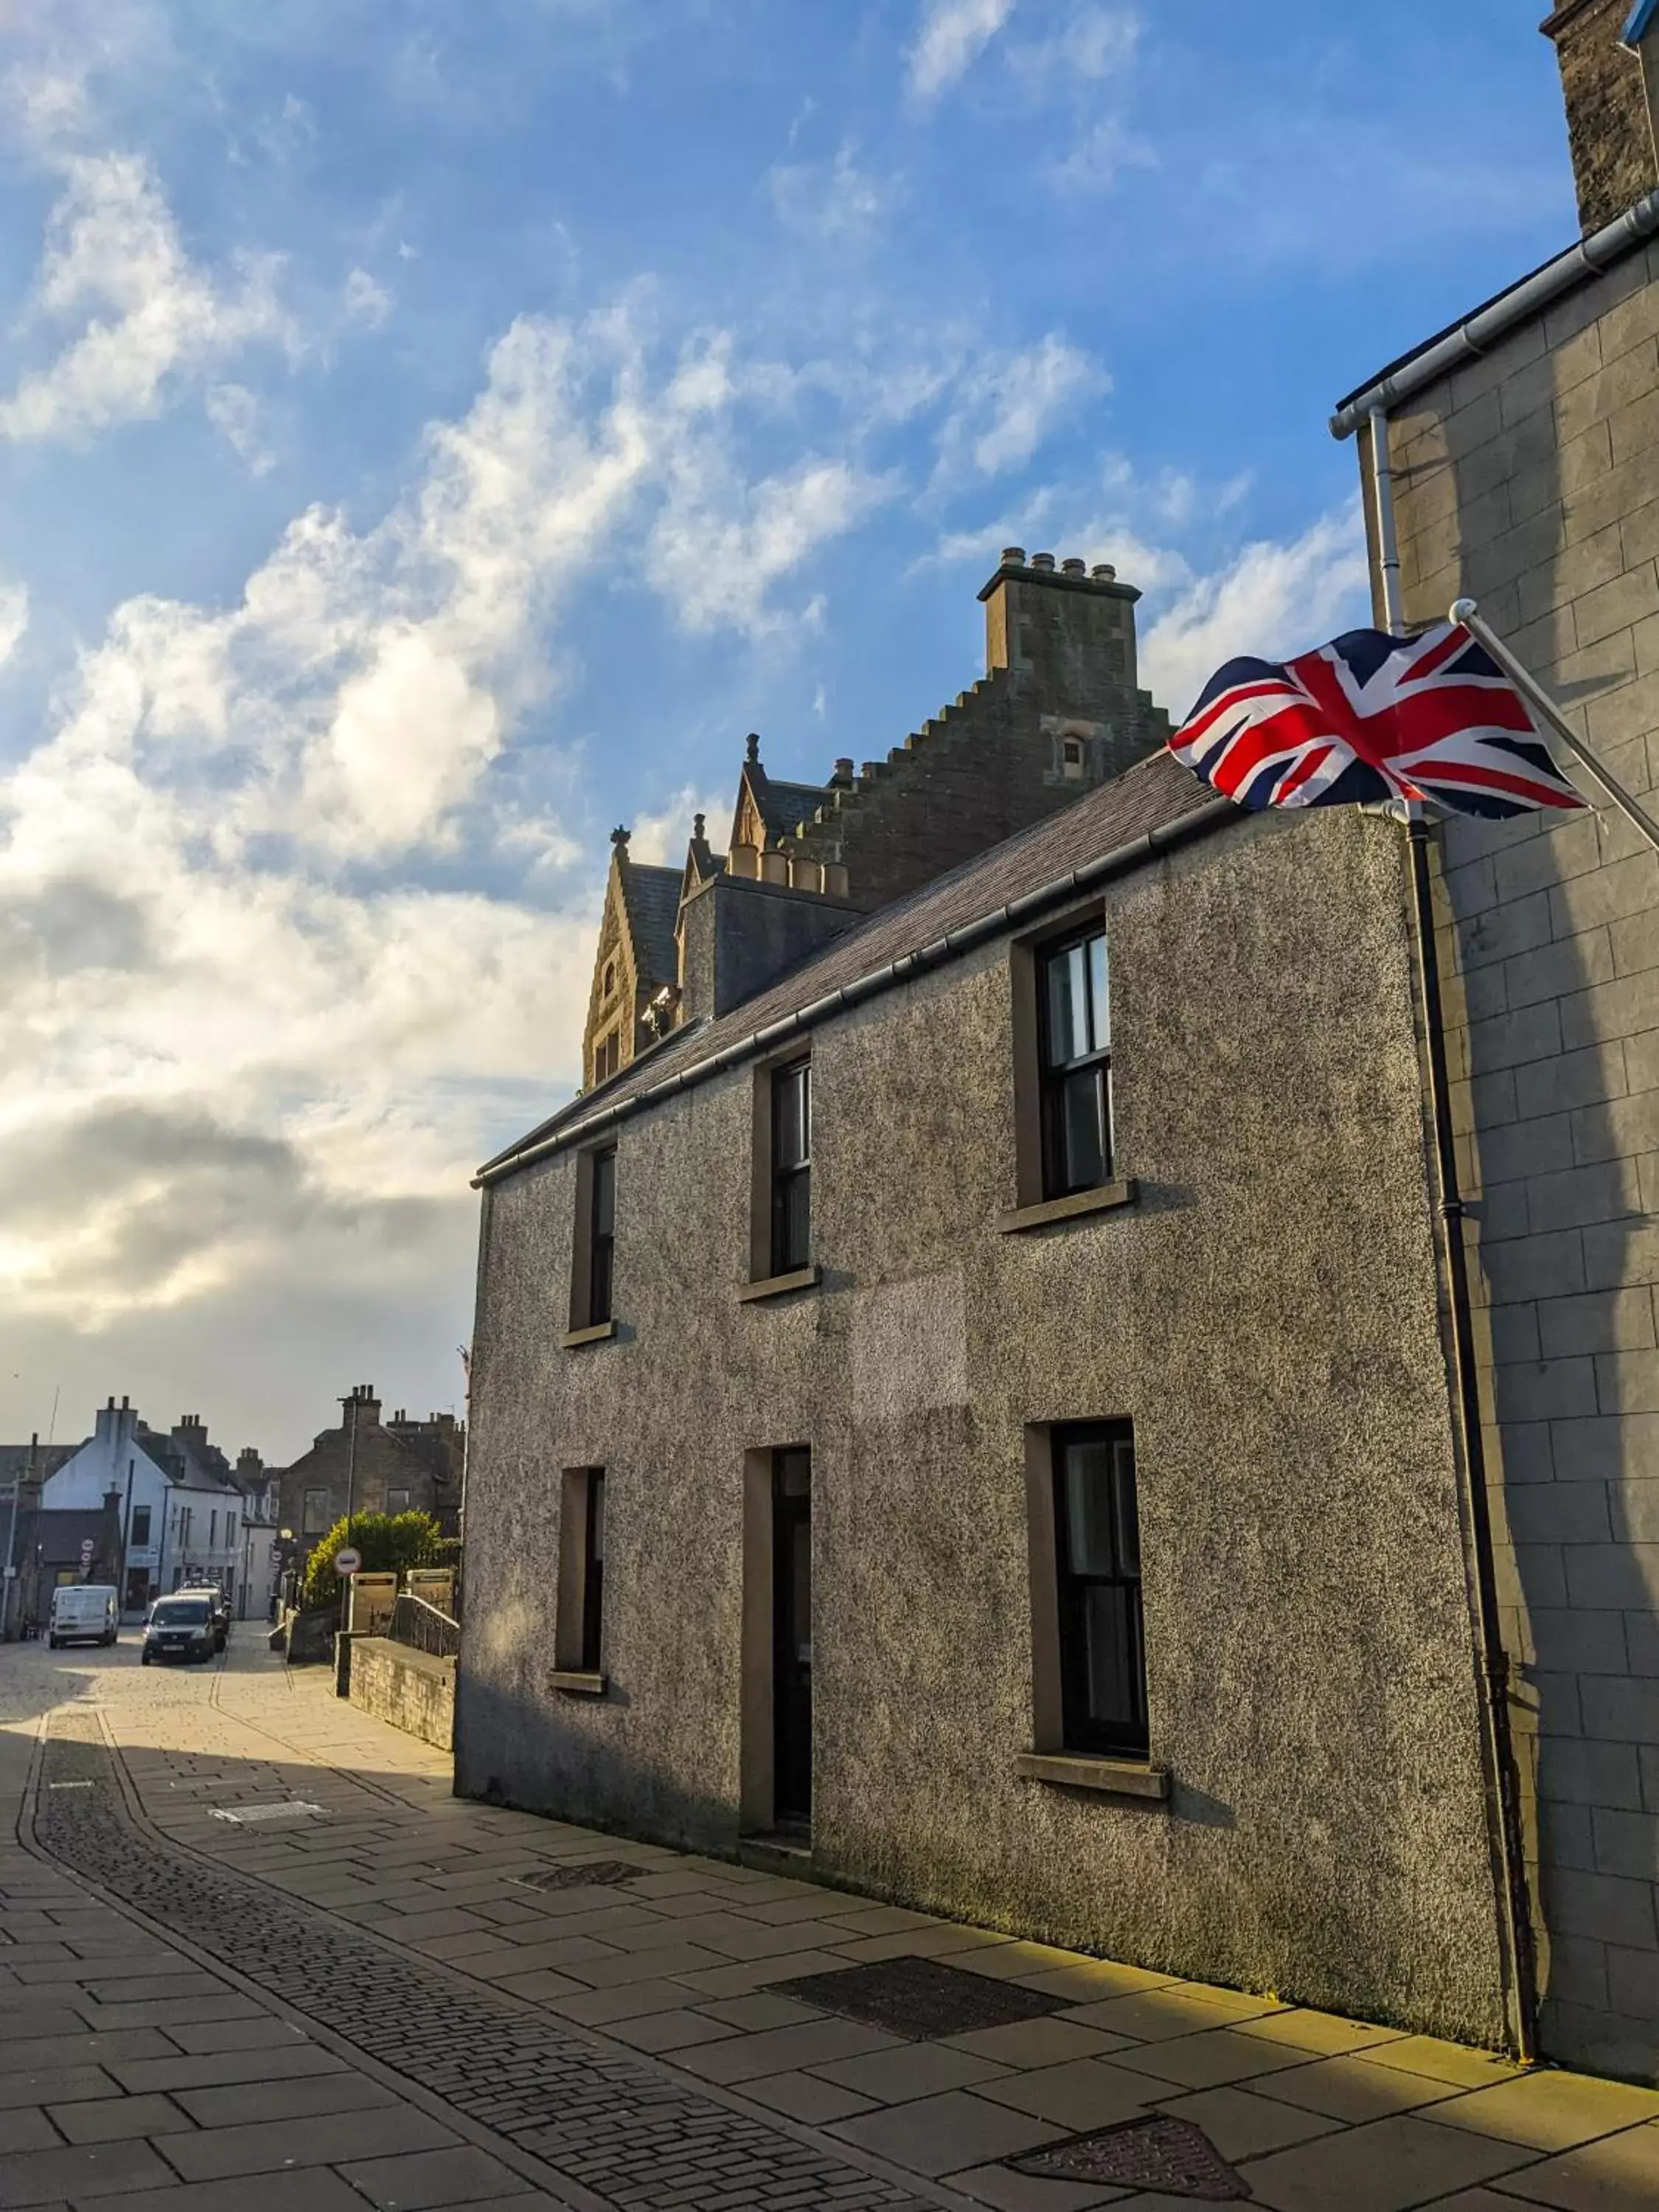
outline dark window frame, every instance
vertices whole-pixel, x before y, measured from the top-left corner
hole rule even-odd
[[[1042,1199],[1060,1199],[1105,1186],[1112,1180],[1114,1164],[1109,951],[1103,915],[1036,949],[1035,956]],[[1060,1005],[1061,978],[1083,983],[1081,997],[1066,994],[1073,1034],[1068,1037],[1060,1034]],[[1082,1051],[1075,1050],[1079,1018],[1085,1032]],[[1092,1124],[1089,1139],[1081,1134],[1084,1122]]]
[[[563,1672],[596,1676],[602,1674],[605,1639],[604,1596],[606,1515],[606,1469],[601,1466],[588,1466],[562,1470],[555,1637],[556,1668]]]
[[[1049,1438],[1060,1748],[1078,1753],[1141,1759],[1149,1757],[1145,1630],[1133,1424],[1119,1420],[1069,1424],[1054,1427]],[[1095,1593],[1118,1592],[1116,1631],[1121,1640],[1115,1657],[1122,1692],[1116,1713],[1101,1713],[1091,1676],[1091,1634],[1102,1625]],[[1109,1565],[1076,1563],[1088,1540],[1073,1511],[1073,1479],[1083,1476],[1082,1453],[1105,1448],[1109,1498],[1095,1509],[1098,1516],[1090,1534],[1110,1551]]]
[[[765,1073],[765,1268],[756,1279],[797,1273],[811,1264],[811,1054],[799,1052],[791,1059],[776,1060]]]
[[[586,1149],[576,1155],[568,1329],[574,1334],[610,1324],[615,1319],[615,1203],[618,1148],[614,1143]]]
[[[1064,1195],[1049,1173],[1044,1076],[1048,1015],[1045,1004],[1045,961],[1098,935],[1105,938],[1109,994],[1111,919],[1103,902],[1095,896],[1011,943],[1009,973],[1016,1212],[1053,1204],[1087,1211],[1087,1199],[1097,1188],[1104,1198],[1127,1187],[1113,1180],[1121,1173],[1111,1093],[1113,1054],[1109,1039],[1097,1058],[1106,1073],[1107,1176],[1098,1185],[1084,1185]],[[1017,1225],[1013,1215],[1003,1225]]]
[[[142,1548],[149,1546],[151,1540],[152,1510],[148,1504],[133,1508],[130,1540],[132,1546]]]

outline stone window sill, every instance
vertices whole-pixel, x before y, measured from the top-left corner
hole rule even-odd
[[[739,1286],[738,1296],[739,1303],[756,1303],[782,1297],[799,1291],[817,1287],[821,1280],[821,1269],[815,1265]]]
[[[574,1669],[555,1669],[547,1677],[549,1686],[554,1690],[574,1694],[599,1697],[605,1695],[608,1689],[608,1676],[605,1673]]]
[[[561,1349],[573,1349],[614,1340],[617,1334],[617,1324],[614,1319],[587,1327],[566,1332],[560,1340]]]
[[[1121,1179],[1068,1196],[1005,1211],[999,1214],[996,1225],[1002,1233],[1011,1233],[1043,1227],[1135,1204],[1138,1193],[1133,1179]]]
[[[1016,1771],[1024,1779],[1144,1800],[1167,1802],[1170,1793],[1169,1769],[1148,1762],[1080,1754],[1028,1753],[1017,1755]]]

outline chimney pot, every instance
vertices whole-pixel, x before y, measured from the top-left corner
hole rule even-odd
[[[121,1400],[121,1408],[126,1411],[129,1407],[129,1400],[127,1395],[124,1395]]]
[[[1003,565],[1024,566],[1026,559],[1025,550],[1023,547],[1016,545],[1003,548],[1000,558]]]
[[[1068,557],[1062,562],[1063,573],[1068,575],[1080,577],[1086,574],[1086,562],[1080,557]]]
[[[1115,580],[1116,571],[1114,564],[1100,563],[1095,566],[1090,573],[1096,580],[1109,581]]]
[[[1055,568],[1054,556],[1049,552],[1039,552],[1031,556],[1030,565],[1033,569],[1042,573],[1051,573]]]

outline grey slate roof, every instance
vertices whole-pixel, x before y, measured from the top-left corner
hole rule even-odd
[[[628,862],[622,868],[623,891],[641,980],[655,985],[674,981],[678,969],[675,934],[682,881],[681,869]]]
[[[828,787],[773,780],[755,763],[747,769],[750,783],[769,836],[781,838],[793,835],[803,822],[810,822],[817,810],[824,804]]]
[[[1166,752],[1158,752],[1058,812],[862,921],[775,983],[718,1018],[672,1031],[608,1082],[584,1093],[485,1165],[483,1174],[665,1079],[685,1075],[751,1035],[805,1009],[906,955],[916,952],[1152,832],[1217,805],[1214,793]],[[1237,818],[1237,809],[1217,818]]]
[[[9,1492],[13,1481],[20,1477],[26,1481],[30,1479],[32,1457],[33,1476],[44,1481],[80,1449],[80,1442],[32,1446],[28,1444],[0,1444],[0,1489]]]

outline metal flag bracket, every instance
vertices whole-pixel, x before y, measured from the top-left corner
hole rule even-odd
[[[1531,709],[1613,804],[1656,850],[1659,852],[1659,828],[1637,801],[1605,768],[1569,725],[1548,693],[1480,614],[1476,600],[1461,597],[1449,606],[1449,619],[1467,629],[1486,650]]]

